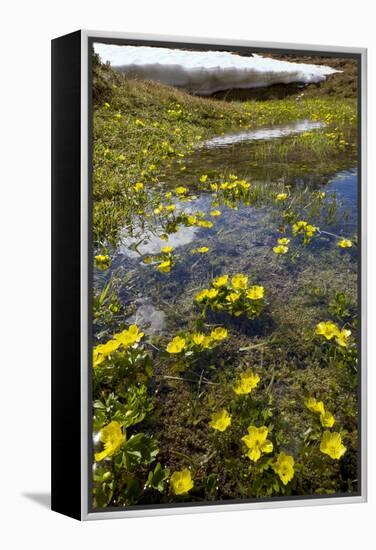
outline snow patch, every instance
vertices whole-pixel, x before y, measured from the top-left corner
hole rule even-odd
[[[203,95],[209,95],[215,92],[235,88],[256,88],[279,84],[299,83],[304,84],[315,83],[325,80],[326,76],[339,71],[327,66],[297,63],[272,59],[258,55],[247,57],[223,51],[189,51],[165,48],[157,48],[145,46],[124,46],[95,43],[94,50],[100,57],[103,62],[109,62],[114,69],[127,74],[131,78],[137,78],[157,81]]]

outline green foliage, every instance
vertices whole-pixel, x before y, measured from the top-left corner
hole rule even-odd
[[[115,395],[113,392],[103,396],[102,400],[98,400],[93,403],[94,411],[94,429],[98,430],[103,426],[107,424],[112,420],[116,420],[122,427],[127,428],[137,424],[142,421],[145,417],[153,408],[152,400],[147,393],[147,389],[144,384],[139,386],[130,386],[122,395],[122,397]]]
[[[165,483],[169,476],[171,471],[167,468],[163,468],[159,462],[155,467],[154,470],[149,472],[147,483],[146,485],[151,488],[155,489],[161,493],[165,491]]]
[[[147,466],[153,462],[158,454],[159,450],[156,442],[149,436],[143,433],[139,433],[131,436],[127,442],[123,445],[122,452],[117,454],[114,460],[115,467],[120,468],[124,468],[128,471],[133,471],[139,466]]]

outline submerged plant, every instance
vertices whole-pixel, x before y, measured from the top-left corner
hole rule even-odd
[[[194,353],[199,353],[206,350],[210,350],[217,346],[220,342],[228,337],[228,330],[222,327],[217,327],[208,334],[205,334],[201,332],[186,332],[173,338],[167,345],[166,350],[169,354],[184,354],[188,356]]]
[[[214,311],[225,311],[229,314],[238,317],[244,313],[250,320],[260,315],[264,307],[264,297],[265,291],[263,286],[259,285],[253,285],[249,286],[249,276],[239,273],[230,278],[228,274],[217,277],[211,281],[211,288],[204,289],[197,293],[195,297],[196,302],[203,306],[203,312],[208,307]]]

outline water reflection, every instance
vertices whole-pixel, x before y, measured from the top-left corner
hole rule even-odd
[[[259,128],[255,130],[250,130],[216,137],[203,142],[203,146],[208,148],[219,147],[227,147],[227,146],[243,142],[264,140],[268,140],[286,137],[308,131],[320,129],[326,125],[318,121],[303,120],[283,125],[277,125],[270,127]]]

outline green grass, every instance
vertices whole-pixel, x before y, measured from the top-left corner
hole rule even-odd
[[[315,164],[355,154],[354,138],[356,114],[356,102],[352,99],[318,98],[298,99],[293,98],[265,101],[229,102],[197,97],[156,82],[127,80],[125,76],[113,73],[109,67],[94,64],[94,102],[93,135],[94,139],[93,160],[94,237],[95,246],[105,246],[109,243],[116,244],[119,226],[131,223],[134,213],[157,204],[161,197],[158,182],[163,181],[164,171],[173,164],[176,168],[176,179],[179,184],[179,173],[184,173],[187,159],[203,140],[228,132],[290,122],[302,119],[321,120],[327,124],[325,130],[307,133],[284,140],[277,140],[256,144],[250,161],[263,163],[308,163]],[[133,186],[137,182],[143,182],[150,191],[139,203],[140,195],[134,192]]]

